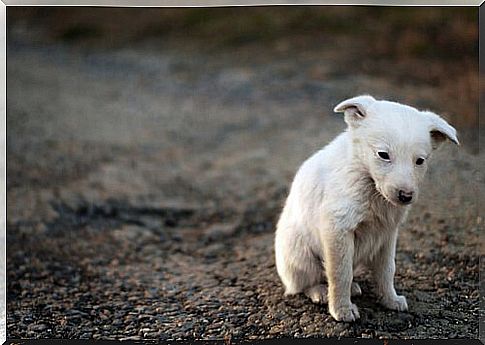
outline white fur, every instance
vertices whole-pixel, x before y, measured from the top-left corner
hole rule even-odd
[[[412,195],[411,203],[417,199],[419,185],[425,173],[427,162],[433,149],[447,138],[458,144],[455,129],[434,113],[419,111],[414,108],[393,102],[379,101],[370,96],[360,96],[344,101],[335,107],[335,112],[344,112],[348,129],[329,144],[305,161],[296,174],[288,197],[277,226],[275,242],[275,251],[277,271],[285,287],[285,294],[304,293],[316,303],[328,303],[330,313],[336,320],[351,321],[359,318],[358,308],[351,302],[351,295],[361,294],[360,288],[353,280],[354,273],[360,264],[372,268],[381,304],[395,310],[407,310],[406,297],[397,295],[394,288],[395,252],[398,228],[407,215],[408,207],[400,201],[399,190],[406,196]],[[388,153],[390,160],[386,161],[378,155],[379,151]],[[422,165],[415,164],[419,158],[425,159]]]

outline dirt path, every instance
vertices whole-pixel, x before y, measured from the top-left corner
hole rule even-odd
[[[342,99],[362,92],[414,101],[439,107],[440,101],[432,87],[393,82],[367,75],[342,75],[338,69],[338,53],[317,52],[290,57],[277,51],[262,54],[251,49],[210,54],[171,50],[153,50],[146,45],[104,53],[59,46],[38,46],[10,43],[8,54],[8,303],[7,333],[10,338],[31,337],[56,337],[110,339],[248,338],[325,336],[400,337],[407,338],[478,337],[479,290],[478,253],[479,225],[477,202],[483,186],[484,155],[471,155],[466,148],[447,146],[437,154],[420,199],[401,232],[397,258],[396,288],[408,298],[410,313],[389,312],[376,305],[368,274],[360,279],[366,297],[356,298],[362,319],[355,324],[334,323],[324,306],[315,306],[302,296],[285,298],[273,264],[273,228],[295,170],[304,159],[344,129],[343,119],[331,113],[332,105]]]

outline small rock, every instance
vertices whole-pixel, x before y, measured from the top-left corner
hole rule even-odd
[[[28,330],[35,332],[41,332],[47,329],[49,327],[45,324],[32,324],[28,326]]]

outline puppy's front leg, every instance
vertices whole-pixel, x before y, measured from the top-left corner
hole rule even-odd
[[[408,309],[406,298],[401,295],[397,295],[394,286],[395,264],[395,252],[397,236],[397,230],[395,230],[388,242],[384,243],[378,254],[374,259],[372,263],[373,275],[377,285],[377,292],[381,299],[380,302],[386,307],[393,310],[404,311]]]
[[[353,276],[354,235],[352,231],[331,231],[323,234],[322,236],[324,251],[324,261],[328,284],[328,299],[329,311],[335,320],[348,322],[356,320],[360,317],[356,305],[351,302],[351,287]]]

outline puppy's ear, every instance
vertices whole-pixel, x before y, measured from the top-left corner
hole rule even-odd
[[[366,95],[362,95],[344,101],[340,103],[334,108],[334,112],[344,112],[345,122],[350,126],[355,127],[360,120],[364,119],[367,115],[367,110],[371,104],[376,101],[372,96]]]
[[[457,137],[457,133],[455,128],[450,125],[442,118],[438,115],[434,113],[429,111],[422,112],[427,116],[430,121],[430,130],[431,141],[433,149],[437,148],[447,139],[458,145],[460,145]]]

